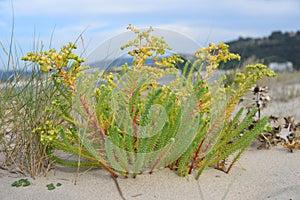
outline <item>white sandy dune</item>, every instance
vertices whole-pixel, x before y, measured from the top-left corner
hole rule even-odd
[[[255,146],[252,146],[243,154],[239,161],[233,168],[229,175],[218,170],[210,168],[205,170],[197,182],[193,176],[183,177],[176,176],[176,173],[168,169],[159,170],[151,175],[147,174],[143,174],[134,179],[130,178],[126,179],[122,178],[118,178],[118,184],[125,199],[130,200],[202,200],[215,200],[224,199],[233,200],[237,199],[250,200],[272,200],[276,199],[281,200],[295,200],[300,199],[300,151],[291,153],[281,147],[276,147],[269,150],[257,150]],[[66,200],[104,200],[108,199],[117,200],[122,198],[115,182],[106,171],[99,169],[82,170],[80,174],[77,185],[74,185],[75,175],[75,169],[58,167],[50,172],[47,177],[39,177],[34,180],[27,178],[31,182],[30,186],[17,188],[10,186],[13,182],[22,178],[4,171],[0,171],[0,200],[13,200],[17,199],[24,200],[57,200],[61,199]],[[52,183],[54,184],[61,183],[62,185],[53,190],[49,191],[46,185]]]

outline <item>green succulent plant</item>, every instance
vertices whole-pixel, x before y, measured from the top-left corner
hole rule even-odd
[[[220,63],[233,59],[240,59],[239,55],[230,53],[227,45],[222,43],[218,45],[211,44],[207,47],[199,49],[195,54],[198,59],[190,68],[187,64],[182,73],[174,73],[176,62],[182,62],[178,54],[162,57],[166,51],[171,49],[162,38],[153,36],[151,27],[145,31],[141,31],[129,25],[129,30],[136,34],[136,38],[120,48],[125,49],[130,47],[128,54],[133,57],[133,62],[122,65],[122,73],[101,75],[97,74],[87,76],[79,72],[86,68],[80,66],[83,60],[72,53],[73,44],[63,47],[59,54],[54,50],[34,54],[30,53],[23,59],[39,63],[42,71],[47,71],[54,68],[53,80],[55,84],[61,91],[61,96],[53,104],[53,109],[57,110],[62,118],[62,123],[36,129],[44,132],[40,132],[42,140],[51,144],[51,152],[62,150],[77,155],[86,161],[79,160],[74,162],[61,159],[52,154],[52,159],[58,163],[73,166],[83,166],[94,165],[102,167],[116,177],[120,174],[126,177],[130,175],[134,177],[139,174],[147,172],[151,173],[157,169],[168,167],[177,171],[179,175],[184,176],[195,171],[197,179],[206,167],[215,165],[231,155],[235,155],[228,170],[236,161],[255,137],[263,131],[267,122],[267,117],[255,122],[253,117],[254,109],[244,116],[242,107],[235,115],[233,111],[237,108],[239,100],[258,80],[265,76],[274,76],[274,73],[261,64],[249,65],[246,72],[237,75],[232,85],[224,87],[223,82],[226,77],[222,76],[217,80],[210,81],[211,76],[216,70]],[[174,76],[174,80],[168,85],[162,84],[158,81],[170,72]],[[154,60],[154,66],[144,66],[147,59]],[[100,87],[95,87],[101,77],[105,81]],[[201,76],[202,68],[206,69],[206,74]],[[67,68],[69,61],[73,60],[71,67]]]

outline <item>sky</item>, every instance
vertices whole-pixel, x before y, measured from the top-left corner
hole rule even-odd
[[[110,0],[108,1],[98,0],[0,0],[0,42],[4,47],[8,48],[13,26],[13,35],[17,45],[25,52],[32,50],[34,45],[34,41],[42,41],[45,47],[51,45],[56,48],[71,41],[75,41],[82,32],[82,34],[87,56],[104,42],[113,37],[121,34],[127,31],[126,28],[129,23],[138,28],[146,28],[150,26],[160,29],[164,29],[174,31],[181,34],[194,41],[200,46],[204,46],[211,42],[227,42],[242,37],[262,37],[270,35],[274,31],[283,31],[283,32],[300,30],[300,0],[187,0]]]

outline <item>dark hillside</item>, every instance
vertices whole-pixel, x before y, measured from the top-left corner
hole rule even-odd
[[[255,38],[240,38],[237,40],[226,43],[230,45],[230,51],[235,53],[239,53],[242,57],[242,61],[254,56],[265,64],[269,64],[271,62],[283,62],[292,61],[294,68],[300,70],[300,31],[283,33],[278,31],[272,33],[269,37],[259,38],[253,39]],[[230,65],[226,65],[227,68],[229,68],[233,65],[228,64]]]

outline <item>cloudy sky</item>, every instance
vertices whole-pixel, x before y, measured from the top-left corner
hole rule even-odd
[[[166,29],[176,31],[192,39],[202,46],[210,42],[224,42],[236,39],[240,36],[245,37],[257,37],[268,36],[271,32],[276,30],[287,31],[295,31],[300,30],[300,0],[294,0],[204,0],[87,0],[0,0],[0,39],[1,43],[7,46],[11,33],[12,25],[14,22],[14,37],[20,47],[25,51],[32,49],[34,39],[43,41],[45,45],[49,44],[52,32],[53,36],[52,44],[55,48],[70,41],[74,41],[84,30],[83,37],[87,47],[87,52],[92,51],[103,42],[114,36],[125,32],[129,23],[139,28],[148,27],[151,25],[155,28]]]

